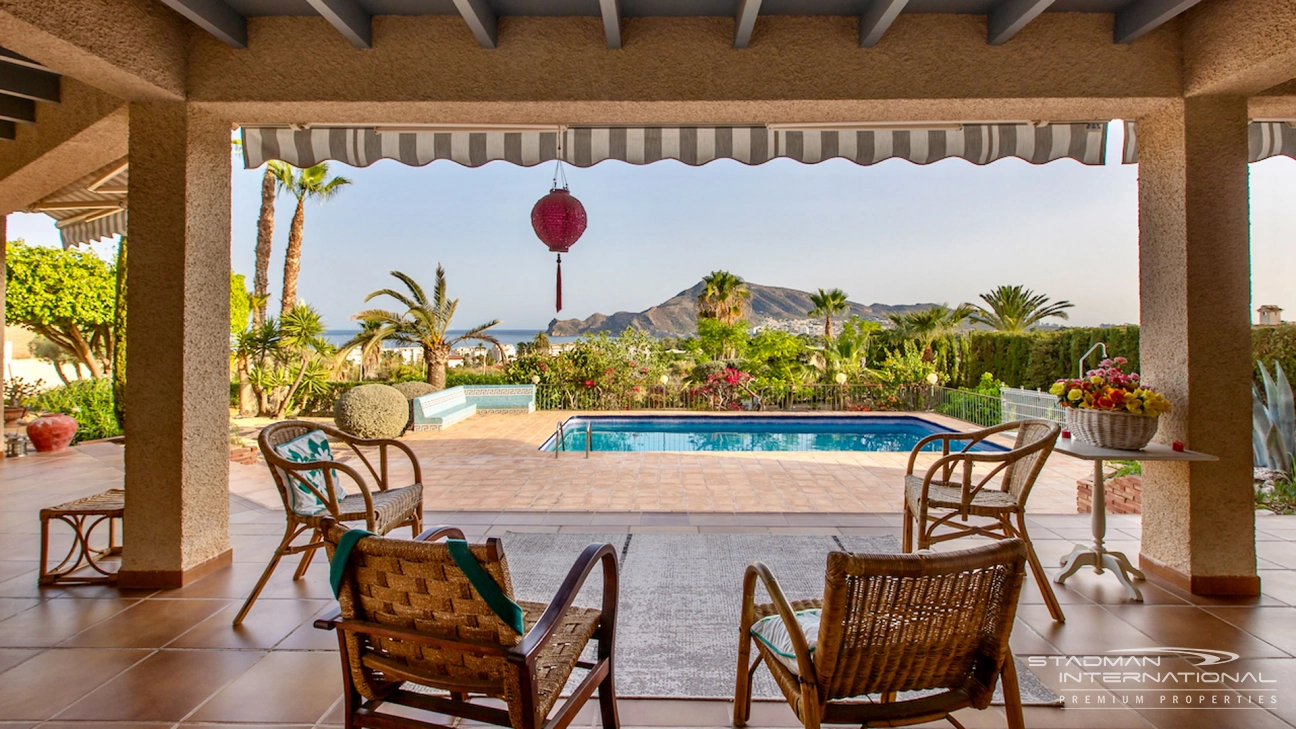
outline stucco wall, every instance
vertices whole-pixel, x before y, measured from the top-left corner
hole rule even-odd
[[[198,30],[158,0],[61,0],[34,3],[30,0],[0,0],[0,45],[33,59],[59,72],[79,79],[124,99],[178,99],[183,97],[186,65],[186,41],[189,32]]]

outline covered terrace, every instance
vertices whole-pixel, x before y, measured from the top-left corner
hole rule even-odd
[[[17,706],[40,693],[42,708],[0,713],[23,727],[49,720],[104,723],[106,707],[156,706],[150,685],[187,698],[162,713],[123,711],[120,722],[333,725],[337,662],[308,654],[319,638],[296,628],[322,606],[320,584],[282,584],[285,624],[256,639],[230,630],[223,616],[187,645],[182,636],[242,594],[248,566],[265,560],[263,533],[275,516],[231,497],[227,438],[231,129],[243,127],[249,165],[274,157],[302,165],[321,158],[362,165],[386,157],[417,165],[443,156],[463,163],[624,160],[792,157],[807,162],[841,154],[864,164],[895,154],[919,163],[955,155],[983,163],[1008,154],[1041,163],[1067,156],[1090,164],[1111,119],[1136,123],[1125,157],[1138,162],[1141,356],[1143,370],[1176,405],[1157,435],[1218,456],[1215,462],[1146,465],[1143,519],[1114,521],[1167,604],[1129,605],[1098,576],[1069,584],[1080,606],[1065,626],[1051,626],[1036,605],[1023,604],[1020,653],[1070,653],[1150,639],[1164,646],[1214,640],[1212,647],[1267,658],[1282,678],[1291,674],[1290,524],[1254,516],[1252,484],[1248,161],[1292,150],[1290,120],[1296,120],[1296,6],[1287,0],[951,0],[624,2],[285,0],[8,0],[0,5],[0,94],[15,98],[0,127],[0,210],[59,209],[74,191],[99,184],[113,200],[74,224],[119,219],[130,238],[128,412],[125,457],[78,452],[61,459],[58,479],[32,471],[32,460],[0,465],[0,501],[6,528],[30,536],[33,509],[123,478],[127,494],[122,568],[118,589],[39,591],[31,577],[30,539],[15,537],[3,584],[7,607],[45,627],[0,623],[13,668],[1,675]],[[1227,712],[1033,710],[1033,723],[1055,726],[1279,726],[1294,720],[1288,709]],[[623,716],[635,724],[723,724],[724,714],[648,707]],[[308,675],[320,695],[281,697],[262,676]],[[63,684],[103,687],[102,700],[64,694],[46,694]],[[130,162],[124,201],[111,182],[122,160]],[[277,715],[270,707],[299,699],[310,708]],[[238,648],[201,656],[159,648]],[[521,522],[455,514],[480,526]],[[814,528],[847,529],[828,512]],[[734,513],[732,527],[770,528]],[[859,528],[895,529],[885,514]],[[1059,531],[1057,555],[1073,534]],[[1261,562],[1256,545],[1275,545]]]

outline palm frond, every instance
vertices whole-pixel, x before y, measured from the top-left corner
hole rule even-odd
[[[417,302],[412,300],[402,293],[391,289],[380,289],[369,294],[364,300],[366,303],[378,297],[386,295],[395,299],[404,306],[411,309],[417,308],[421,305]]]
[[[428,302],[426,295],[422,287],[413,278],[401,271],[392,270],[391,275],[401,281],[410,291],[415,302],[421,306],[426,306]]]

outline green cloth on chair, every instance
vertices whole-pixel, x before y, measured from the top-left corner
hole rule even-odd
[[[330,565],[330,583],[335,599],[339,594],[343,576],[352,548],[360,539],[370,536],[378,536],[371,532],[361,529],[350,529],[343,534],[338,541]]]
[[[516,602],[509,598],[491,576],[480,565],[472,554],[466,541],[459,539],[450,539],[446,542],[452,558],[479,594],[499,619],[520,635],[525,634],[525,629],[522,609]]]

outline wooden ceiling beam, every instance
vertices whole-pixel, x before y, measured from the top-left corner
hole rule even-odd
[[[749,45],[762,0],[740,0],[735,19],[734,49],[745,49]]]
[[[621,49],[623,45],[621,24],[622,18],[621,0],[599,0],[600,8],[604,26],[608,49]]]
[[[454,4],[478,41],[483,48],[494,49],[498,47],[498,20],[494,11],[486,0],[454,0]]]
[[[166,5],[233,48],[246,49],[248,41],[246,19],[222,0],[160,0]]]
[[[331,24],[357,48],[368,49],[372,47],[372,16],[353,0],[307,0],[311,7]]]
[[[987,42],[991,45],[1003,45],[1048,8],[1056,0],[1004,0],[993,9],[988,16],[988,37]]]
[[[874,47],[880,40],[910,0],[872,0],[861,16],[859,28],[859,46],[866,48]]]
[[[1198,4],[1201,0],[1139,0],[1117,12],[1115,21],[1114,42],[1118,44],[1128,44],[1145,35]]]

